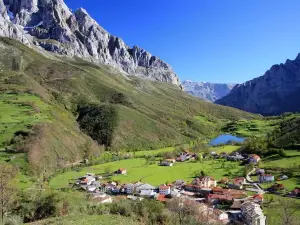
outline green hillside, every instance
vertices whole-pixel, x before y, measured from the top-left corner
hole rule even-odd
[[[45,56],[11,39],[0,38],[0,115],[1,121],[0,136],[0,148],[15,152],[25,152],[32,168],[35,172],[50,171],[77,162],[84,158],[99,154],[103,149],[100,145],[104,144],[107,149],[115,151],[149,150],[173,146],[195,140],[203,141],[218,134],[223,124],[233,120],[258,118],[257,116],[227,107],[211,104],[197,99],[183,92],[176,86],[169,84],[149,81],[130,76],[124,76],[119,72],[107,66],[98,66],[78,59],[74,60]],[[88,136],[89,134],[95,141]]]

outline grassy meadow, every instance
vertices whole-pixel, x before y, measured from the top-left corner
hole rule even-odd
[[[281,157],[278,155],[273,155],[269,157],[264,158],[262,162],[260,164],[260,168],[263,168],[270,172],[274,175],[276,179],[283,175],[288,175],[289,179],[281,181],[274,181],[278,183],[284,184],[285,188],[289,191],[293,190],[295,187],[300,186],[300,171],[294,168],[299,168],[300,164],[300,151],[292,150],[287,150],[285,151],[287,155],[286,157]],[[274,183],[267,183],[261,185],[265,188],[267,188],[273,184]],[[289,172],[291,170],[294,172]]]
[[[28,94],[22,94],[4,93],[0,95],[0,149],[8,145],[15,133],[19,131],[28,131],[35,124],[44,122],[48,120],[47,112],[49,109],[48,105],[42,101],[40,97],[34,95]]]
[[[268,133],[273,131],[275,128],[279,127],[279,122],[281,121],[274,119],[270,119],[260,118],[262,119],[244,120],[240,120],[232,122],[229,123],[222,128],[222,131],[226,132],[242,137],[260,137],[264,136]]]
[[[49,183],[50,187],[57,188],[67,187],[70,181],[73,182],[77,178],[87,173],[103,174],[103,173],[108,171],[112,172],[120,168],[127,168],[127,175],[115,175],[110,178],[112,180],[119,181],[123,183],[140,181],[149,183],[155,185],[172,182],[179,179],[182,179],[186,181],[192,181],[196,172],[203,170],[209,175],[215,177],[217,180],[227,176],[230,171],[233,176],[243,176],[243,167],[239,166],[239,164],[235,162],[224,162],[220,160],[214,160],[199,162],[176,162],[173,167],[169,167],[159,166],[158,163],[151,165],[147,165],[145,159],[139,158],[137,159],[130,159],[107,163],[89,167],[85,167],[76,171],[71,171],[60,174],[58,174],[51,179]]]

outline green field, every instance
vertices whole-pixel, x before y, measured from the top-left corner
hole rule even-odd
[[[260,163],[260,167],[263,168],[270,170],[278,169],[282,169],[284,171],[288,170],[290,168],[300,167],[300,151],[292,150],[286,150],[287,156],[283,158],[284,157],[279,157],[278,155],[274,155],[266,158]],[[275,182],[284,184],[285,188],[289,191],[293,190],[295,187],[300,186],[300,174],[299,172],[295,172],[291,175],[289,175],[289,179],[281,181],[277,181]],[[275,177],[275,179],[279,177],[284,174],[284,172],[280,173],[281,172],[272,172],[272,173]],[[265,189],[266,188],[272,185],[272,183],[268,184],[264,184],[262,185]]]
[[[170,152],[174,151],[175,147],[167,147],[169,148],[164,148],[155,150],[139,151],[131,152],[133,156],[134,155],[136,157],[154,156],[158,154],[164,153],[166,152]]]
[[[235,135],[243,137],[251,137],[255,136],[256,137],[260,137],[264,136],[268,133],[273,131],[275,128],[279,126],[279,120],[273,119],[265,119],[257,120],[253,119],[255,120],[240,120],[228,123],[223,129],[224,132],[228,132]]]
[[[127,175],[118,175],[112,176],[111,180],[121,181],[122,183],[131,182],[141,181],[149,183],[155,185],[159,185],[165,183],[172,182],[179,179],[182,179],[186,181],[192,181],[194,176],[195,171],[201,170],[206,171],[208,175],[215,177],[216,179],[220,179],[226,175],[230,170],[234,176],[241,176],[243,172],[243,168],[234,162],[225,162],[222,169],[220,161],[191,162],[176,163],[173,167],[165,167],[157,165],[146,165],[146,159],[130,159],[128,160],[123,160],[115,162],[107,163],[90,167],[86,167],[80,170],[79,172],[75,171],[66,172],[55,176],[51,179],[49,185],[54,188],[58,188],[67,187],[70,180],[73,180],[87,173],[88,172],[92,173],[101,174],[106,170],[114,171],[120,168],[126,168],[128,173]]]
[[[43,102],[40,98],[34,95],[26,94],[14,94],[0,93],[0,149],[7,145],[7,144],[12,138],[17,131],[25,131],[33,125],[39,123],[47,121],[48,117],[47,115],[48,105]]]
[[[277,155],[275,155],[265,158],[261,164],[262,167],[273,167],[288,168],[292,166],[299,166],[300,164],[300,151],[292,150],[286,150],[285,152],[287,153],[287,157],[282,158]]]

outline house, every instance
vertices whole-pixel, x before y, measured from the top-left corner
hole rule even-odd
[[[283,184],[276,183],[274,184],[269,188],[268,187],[268,191],[273,192],[284,190],[285,190],[285,188]]]
[[[167,159],[164,161],[172,162],[170,163],[175,163],[176,161],[176,159]]]
[[[114,194],[120,194],[122,190],[122,186],[118,185],[120,186],[115,186],[115,187],[111,189],[111,192]]]
[[[222,158],[227,158],[228,154],[225,152],[221,152],[219,156]]]
[[[79,178],[79,179],[76,183],[76,184],[83,185],[90,185],[97,180],[96,179],[94,176],[91,176],[87,174],[88,175],[86,175],[83,177]]]
[[[262,194],[257,194],[252,196],[253,202],[258,203],[256,204],[261,204],[262,203],[264,199]]]
[[[132,194],[134,192],[135,188],[134,184],[130,183],[128,184],[127,184],[124,186],[126,194],[127,193],[128,194]]]
[[[298,187],[297,187],[291,192],[291,196],[296,197],[300,197],[300,188]]]
[[[247,194],[244,192],[239,190],[233,189],[226,189],[218,187],[216,187],[212,189],[213,194],[229,196],[229,195],[233,197],[235,199],[241,199],[247,197]]]
[[[192,156],[192,154],[187,151],[185,151],[181,153],[176,159],[176,161],[181,162],[183,162],[189,160]]]
[[[165,160],[165,161],[160,162],[160,165],[163,166],[173,166],[173,163],[170,161]]]
[[[213,194],[209,194],[208,197],[208,202],[214,205],[221,203],[233,203],[234,199],[233,200],[233,196],[229,195],[225,195]]]
[[[261,174],[263,175],[259,175],[258,178],[258,179],[260,183],[273,182],[274,180],[274,176],[270,174]]]
[[[213,156],[217,156],[217,153],[213,151],[209,153],[211,154],[209,155]]]
[[[241,210],[245,225],[266,225],[266,217],[263,212],[259,204],[257,204],[253,202],[247,201],[242,204],[242,206]]]
[[[265,170],[263,169],[258,169],[260,168],[256,169],[255,173],[257,174],[255,175],[261,175],[265,174]]]
[[[143,197],[151,198],[155,196],[156,194],[157,193],[153,191],[155,190],[143,190],[140,192],[140,196]]]
[[[187,183],[183,180],[177,180],[174,182],[173,183],[174,188],[181,189],[182,189],[182,187]]]
[[[86,188],[87,192],[90,192],[91,193],[96,191],[97,190],[97,186],[87,186]]]
[[[216,181],[213,177],[207,176],[200,176],[202,177],[195,178],[192,182],[191,184],[194,185],[204,188],[208,188],[215,187],[217,186],[217,182]]]
[[[288,176],[284,175],[283,175],[278,179],[281,180],[287,180],[288,178]]]
[[[251,163],[257,164],[261,159],[258,155],[254,154],[253,154],[249,155],[249,157],[248,162]]]
[[[115,173],[120,174],[127,174],[127,170],[123,168],[119,168]]]
[[[239,178],[234,178],[234,180],[233,180],[228,183],[228,187],[234,189],[239,189],[239,190],[243,189],[243,185],[246,184],[246,179],[243,177],[237,177]]]
[[[159,194],[156,199],[157,200],[162,202],[166,202],[166,200],[167,200],[165,195],[161,194]]]
[[[144,190],[153,190],[157,189],[157,188],[149,184],[145,183],[146,184],[141,183],[137,183],[133,185],[135,185],[136,192],[139,193]]]
[[[190,184],[188,184],[184,186],[184,188],[186,191],[193,192],[200,192],[202,188],[202,186]]]
[[[171,187],[168,185],[163,185],[159,186],[159,194],[164,195],[170,195],[171,193]]]

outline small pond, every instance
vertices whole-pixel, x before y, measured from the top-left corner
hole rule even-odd
[[[245,138],[238,137],[230,134],[223,134],[211,140],[209,144],[210,146],[225,145],[229,143],[230,142],[243,143],[245,140]]]

